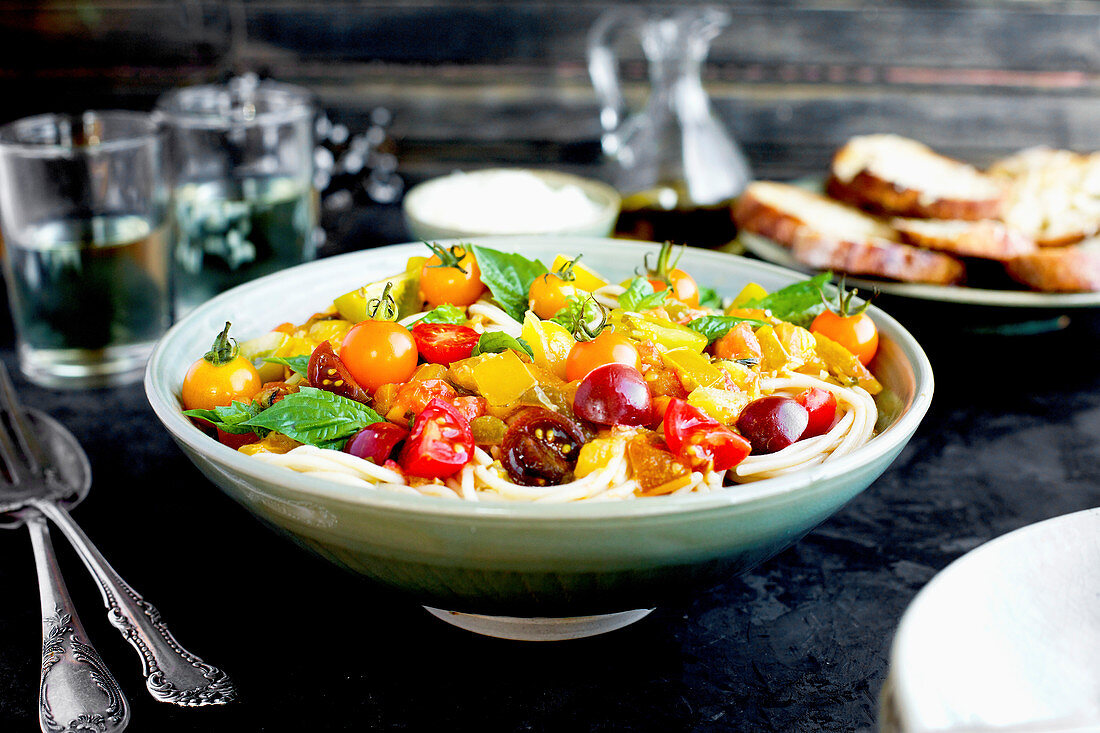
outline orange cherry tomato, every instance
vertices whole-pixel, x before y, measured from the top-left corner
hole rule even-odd
[[[239,348],[228,336],[230,325],[228,321],[208,353],[193,363],[185,376],[181,391],[181,399],[185,410],[200,409],[211,410],[218,406],[229,406],[233,401],[249,402],[261,390],[263,383],[256,369],[250,361],[239,355]]]
[[[810,331],[819,333],[841,345],[858,358],[865,367],[873,358],[878,348],[879,337],[876,326],[871,318],[865,313],[847,316],[842,316],[830,310],[825,310],[815,318],[811,325]]]
[[[473,254],[458,244],[447,250],[438,245],[429,245],[436,254],[426,260],[420,271],[420,292],[426,302],[433,308],[443,304],[451,304],[459,306],[466,306],[476,302],[486,288],[481,280],[480,269]]]
[[[344,337],[341,346],[339,356],[356,381],[363,387],[374,393],[381,384],[407,382],[417,367],[418,353],[415,340],[409,330],[394,322],[367,320],[354,325]]]
[[[642,365],[637,347],[629,338],[606,329],[593,340],[577,342],[571,349],[566,361],[566,380],[571,381],[583,379],[595,368],[610,363],[619,363],[628,365],[641,371]]]
[[[689,306],[694,308],[699,306],[699,289],[693,278],[681,269],[675,268],[669,271],[667,276],[669,283],[659,278],[651,278],[649,281],[656,292],[664,291],[671,284],[671,296]]]
[[[546,320],[554,317],[559,311],[567,306],[569,296],[576,295],[576,290],[573,284],[554,274],[546,274],[538,277],[532,282],[528,295],[531,308],[539,318]]]

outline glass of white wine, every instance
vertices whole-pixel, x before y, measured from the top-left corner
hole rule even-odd
[[[313,259],[318,221],[318,196],[312,185],[313,171],[315,107],[307,90],[246,74],[222,84],[185,87],[169,91],[157,102],[157,113],[167,133],[173,216],[173,281],[176,316],[180,316],[215,295],[237,284]]]
[[[78,115],[43,114],[0,126],[0,228],[4,241],[3,265],[16,336],[20,370],[32,382],[51,387],[91,387],[130,383],[139,380],[154,344],[171,323],[167,186],[164,174],[164,139],[150,115],[120,111],[91,111]]]

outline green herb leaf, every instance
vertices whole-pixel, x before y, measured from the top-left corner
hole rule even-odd
[[[777,318],[807,328],[815,317],[823,311],[826,307],[821,298],[821,291],[833,275],[829,272],[825,272],[805,281],[790,285],[761,298],[744,303],[741,307],[753,309],[766,309]]]
[[[722,299],[714,288],[708,288],[704,287],[699,289],[699,305],[703,308],[707,308],[722,309]]]
[[[532,282],[539,276],[548,273],[548,268],[539,260],[530,260],[518,254],[501,252],[489,248],[471,245],[481,273],[481,279],[490,290],[494,298],[511,317],[521,322],[528,307],[528,295]]]
[[[224,432],[232,434],[240,434],[255,433],[262,436],[266,435],[268,431],[261,428],[256,429],[242,424],[261,413],[261,408],[255,403],[246,404],[235,400],[230,406],[218,406],[211,410],[189,410],[182,412],[186,416],[201,419],[211,423]]]
[[[607,320],[606,309],[591,297],[567,296],[567,303],[551,320],[561,325],[576,337],[583,336],[594,338],[605,327]]]
[[[483,333],[473,351],[472,356],[488,353],[499,353],[511,349],[533,357],[533,351],[527,342],[521,338],[516,338],[500,331]]]
[[[646,278],[636,277],[630,283],[625,292],[618,297],[619,305],[625,310],[638,312],[662,306],[669,294],[668,289],[659,292],[655,292],[652,285]]]
[[[307,377],[308,366],[310,359],[310,355],[303,355],[292,357],[264,357],[264,361],[283,365],[288,367],[294,372],[304,377]]]
[[[424,316],[416,321],[416,323],[436,323],[458,325],[464,324],[468,320],[465,312],[463,309],[451,304],[443,304],[430,311]]]
[[[732,316],[705,316],[694,320],[686,324],[689,328],[707,337],[708,342],[712,342],[725,335],[735,325],[746,322],[756,327],[767,325],[765,321]]]
[[[317,388],[303,387],[297,392],[287,396],[241,425],[276,431],[300,442],[323,448],[341,449],[351,435],[370,424],[380,422],[384,419],[367,406],[353,400]]]

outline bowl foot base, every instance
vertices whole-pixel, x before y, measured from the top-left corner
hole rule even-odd
[[[598,635],[619,629],[638,621],[652,612],[653,608],[627,611],[608,614],[572,617],[522,617],[494,616],[448,611],[424,606],[430,614],[450,624],[475,633],[498,638],[528,641],[557,641],[581,638]]]

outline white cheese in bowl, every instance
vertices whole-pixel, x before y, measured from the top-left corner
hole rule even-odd
[[[563,181],[553,181],[528,170],[495,169],[468,173],[457,172],[425,184],[406,202],[411,215],[435,227],[489,235],[496,234],[551,233],[583,226],[604,215],[605,206],[589,197],[579,185]]]

